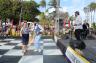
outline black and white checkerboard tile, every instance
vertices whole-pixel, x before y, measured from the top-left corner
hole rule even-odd
[[[34,49],[33,45],[29,46],[28,48],[28,52],[24,55],[23,56],[22,51],[20,47],[21,43],[21,40],[17,39],[19,40],[15,39],[6,39],[2,40],[4,41],[0,40],[0,63],[68,63],[66,59],[62,54],[58,47],[57,47],[55,42],[51,39],[43,39],[41,43],[41,47],[42,51],[40,52],[34,52],[33,49]]]

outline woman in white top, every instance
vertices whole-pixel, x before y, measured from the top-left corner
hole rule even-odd
[[[21,51],[25,54],[27,50],[27,47],[29,39],[29,33],[30,31],[27,25],[27,22],[24,22],[23,27],[21,28],[22,40],[22,50],[24,51]]]

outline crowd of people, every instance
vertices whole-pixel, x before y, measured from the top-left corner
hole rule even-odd
[[[28,22],[24,21],[19,25],[21,26],[12,26],[12,24],[8,22],[6,22],[6,25],[4,24],[1,25],[1,20],[0,23],[0,32],[3,32],[3,36],[4,34],[8,35],[10,32],[9,33],[10,29],[14,28],[14,32],[19,33],[22,37],[22,47],[23,53],[27,52],[27,45],[30,43],[28,43],[30,39],[31,38],[32,38],[30,45],[33,41],[34,43],[35,48],[34,51],[40,51],[40,50],[39,47],[40,49],[39,43],[43,32],[45,32],[45,35],[54,35],[54,31],[55,27],[52,25],[45,25],[44,28],[38,23],[40,22],[34,22],[34,23],[30,25],[30,22],[28,25]],[[80,14],[77,10],[75,13],[75,19],[73,23],[73,25],[74,31],[73,29],[75,37],[77,40],[83,40],[81,38],[87,39],[86,38],[89,33],[89,24],[85,22],[86,23],[82,23],[82,17],[81,19]],[[30,37],[31,34],[33,36]]]
[[[44,27],[45,33],[45,35],[54,35],[54,29],[55,29],[54,25],[50,25],[46,24]]]

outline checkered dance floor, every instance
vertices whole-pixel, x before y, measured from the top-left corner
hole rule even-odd
[[[22,53],[21,46],[20,48],[21,44],[21,40],[19,39],[3,39],[5,40],[0,40],[0,63],[68,63],[66,59],[61,52],[58,47],[57,47],[55,42],[51,39],[43,39],[42,42],[40,42],[41,47],[42,51],[40,52],[34,52],[34,50],[32,49],[34,49],[33,45],[32,45],[28,47],[28,51],[24,56]]]

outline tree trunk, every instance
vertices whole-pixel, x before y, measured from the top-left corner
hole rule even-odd
[[[94,23],[95,21],[95,17],[96,13],[95,15],[95,9],[94,12]]]
[[[95,21],[94,22],[95,15],[95,9],[93,12],[93,24]]]
[[[92,10],[91,12],[91,24],[90,22],[92,28]]]

